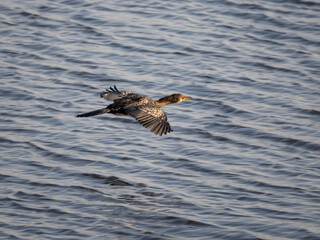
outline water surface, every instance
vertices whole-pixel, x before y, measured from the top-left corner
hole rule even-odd
[[[320,177],[319,170],[320,136],[319,81],[320,71],[320,4],[316,1],[132,1],[47,0],[33,1],[17,1],[0,2],[0,73],[1,77],[0,100],[0,184],[0,205],[1,209],[0,234],[2,239],[278,239],[320,239]],[[121,90],[130,90],[156,99],[177,92],[192,96],[192,100],[164,107],[174,131],[166,136],[155,136],[130,118],[107,115],[78,120],[75,115],[104,107],[108,103],[99,97],[100,92],[114,84]]]

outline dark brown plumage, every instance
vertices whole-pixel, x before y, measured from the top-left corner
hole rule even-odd
[[[77,115],[77,117],[88,117],[102,114],[107,113],[111,113],[117,115],[127,116],[131,116],[137,120],[140,124],[147,128],[150,128],[150,131],[157,135],[167,134],[172,131],[165,112],[160,109],[164,105],[181,102],[191,98],[178,93],[168,96],[161,98],[157,101],[145,96],[138,95],[130,91],[126,91],[120,92],[114,85],[114,88],[107,89],[106,92],[101,93],[101,97],[114,102],[105,108],[97,110],[83,114]]]

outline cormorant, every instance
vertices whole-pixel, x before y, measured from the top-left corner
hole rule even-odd
[[[150,131],[157,135],[167,134],[172,131],[165,112],[159,108],[168,104],[176,103],[187,100],[193,97],[187,97],[181,94],[177,93],[161,98],[157,101],[145,96],[142,96],[130,91],[124,91],[120,92],[115,85],[114,88],[106,89],[106,92],[102,92],[100,96],[105,99],[115,102],[104,108],[90,112],[78,115],[76,117],[88,117],[108,113],[125,116],[130,116],[136,119],[140,124],[146,128],[150,128]]]

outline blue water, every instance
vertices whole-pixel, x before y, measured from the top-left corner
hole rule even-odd
[[[91,1],[87,0],[29,1],[14,0],[0,2],[0,115],[0,239],[212,239],[272,239],[277,240],[300,239],[320,239],[320,14],[320,3],[314,0],[304,1],[244,1]],[[108,103],[99,96],[104,89],[114,84],[121,90],[133,91],[155,99],[178,92],[194,99],[163,107],[174,131],[165,136],[155,136],[132,119],[108,114],[79,120],[75,115],[105,107]]]

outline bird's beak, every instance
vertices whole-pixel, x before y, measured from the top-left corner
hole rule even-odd
[[[192,99],[192,97],[183,97],[182,100],[183,101],[190,99]]]

